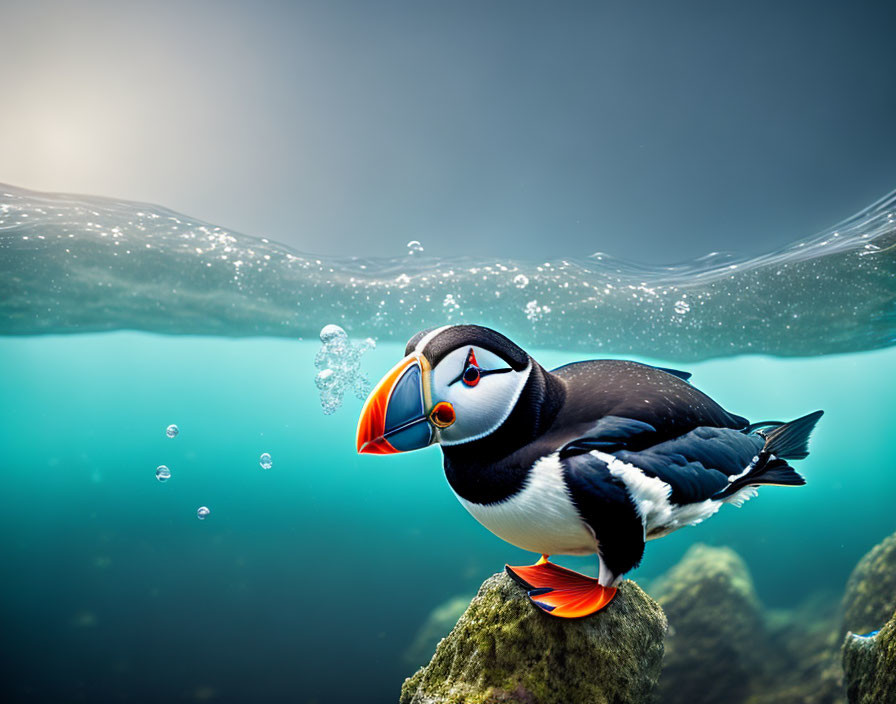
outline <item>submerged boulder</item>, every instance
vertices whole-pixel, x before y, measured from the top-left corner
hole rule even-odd
[[[863,557],[857,565],[850,576],[842,603],[843,613],[841,628],[841,637],[848,631],[861,634],[880,629],[896,608],[896,532],[886,538]]]
[[[669,633],[666,640],[663,670],[659,685],[660,701],[664,704],[736,703],[745,701],[753,689],[754,678],[761,677],[767,645],[760,605],[748,570],[744,562],[733,550],[697,544],[690,548],[683,559],[654,582],[651,592],[665,611],[669,622]]]
[[[520,702],[527,704],[621,704],[649,702],[660,672],[666,620],[660,607],[633,582],[623,581],[613,602],[601,612],[585,618],[570,620],[552,617],[531,604],[524,590],[503,572],[487,579],[450,634],[440,642],[430,663],[404,682],[400,700],[402,704],[418,704]]]
[[[809,596],[795,608],[767,610],[765,614],[765,627],[768,638],[768,651],[762,655],[766,665],[761,677],[753,678],[753,696],[746,700],[748,704],[842,704],[846,701],[841,682],[840,645],[838,638],[839,616],[831,607],[839,601],[839,594],[832,592],[817,592]]]
[[[839,704],[847,699],[843,667],[848,664],[852,669],[845,677],[851,702],[896,702],[896,692],[887,692],[887,687],[894,688],[893,682],[886,684],[881,671],[880,647],[878,637],[866,638],[850,634],[844,639],[847,632],[866,634],[882,627],[896,608],[896,533],[886,538],[861,559],[850,576],[839,613],[827,608],[825,603],[836,603],[835,595],[820,595],[818,603],[807,602],[802,609],[791,612],[786,621],[771,625],[772,651],[768,657],[767,686],[759,688],[763,693],[749,700],[749,704]]]
[[[896,704],[896,612],[878,633],[863,636],[849,633],[844,641],[842,654],[848,701],[852,704]]]

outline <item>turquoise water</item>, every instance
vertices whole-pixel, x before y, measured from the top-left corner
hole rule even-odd
[[[709,521],[650,543],[641,567],[632,576],[647,586],[697,541],[733,547],[746,560],[766,607],[792,607],[821,594],[834,606],[856,561],[895,526],[896,459],[891,438],[896,376],[896,195],[892,194],[830,229],[748,262],[718,253],[674,267],[644,268],[598,255],[541,262],[430,258],[415,248],[378,260],[319,258],[150,205],[90,197],[41,194],[2,185],[0,192],[0,560],[0,656],[4,671],[0,692],[15,701],[279,701],[323,703],[396,701],[401,681],[419,665],[403,656],[431,612],[450,598],[471,595],[485,578],[504,566],[533,559],[480,527],[455,500],[444,478],[438,448],[384,457],[355,454],[355,427],[362,402],[350,392],[337,412],[325,415],[315,381],[319,331],[326,324],[341,324],[357,341],[372,337],[378,346],[361,357],[361,371],[374,382],[403,356],[404,341],[423,327],[473,321],[505,332],[548,368],[579,360],[616,356],[692,371],[694,383],[730,410],[755,420],[792,419],[819,408],[827,411],[811,441],[812,455],[797,466],[809,483],[801,488],[766,487],[741,509],[726,507]],[[566,558],[560,561],[593,574],[593,560]],[[167,483],[156,481],[157,466],[172,470]],[[260,467],[261,453],[271,453],[273,468]],[[174,422],[181,432],[172,440],[164,432]]]
[[[386,457],[356,455],[353,436],[361,402],[350,396],[335,414],[324,416],[314,382],[317,342],[267,338],[179,337],[134,332],[0,338],[0,472],[0,528],[0,616],[5,687],[16,701],[193,701],[395,702],[401,681],[413,669],[401,657],[429,612],[450,597],[470,592],[505,564],[532,559],[481,528],[454,499],[443,477],[438,448]],[[739,356],[688,364],[656,358],[640,360],[693,371],[693,383],[733,411],[755,419],[793,418],[820,407],[827,411],[811,442],[812,455],[797,466],[809,482],[802,488],[767,487],[741,509],[726,507],[709,521],[649,544],[642,567],[632,576],[645,583],[677,561],[693,541],[732,546],[746,559],[766,606],[793,606],[816,592],[839,592],[858,558],[894,528],[892,497],[896,491],[896,453],[891,439],[896,385],[896,348],[850,354],[786,358]],[[382,342],[363,357],[363,367],[375,380],[402,356],[403,345]],[[546,367],[603,354],[533,349],[530,339],[515,337]],[[154,476],[157,465],[169,465],[173,477],[163,485]],[[594,571],[589,561],[567,558],[564,563]],[[263,451],[274,458],[270,471],[258,466]],[[181,429],[174,440],[164,434],[171,422]],[[204,522],[196,519],[201,504],[212,511]]]

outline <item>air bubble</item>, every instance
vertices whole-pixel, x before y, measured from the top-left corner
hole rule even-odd
[[[333,370],[328,368],[323,370],[318,373],[315,379],[316,386],[322,391],[329,389],[332,385],[338,381]]]
[[[344,329],[337,325],[333,324],[328,324],[320,332],[320,341],[326,344],[341,339],[347,339],[347,335]]]
[[[375,340],[368,338],[358,342],[350,341],[345,331],[337,325],[326,325],[321,332],[320,337],[323,344],[315,358],[315,366],[319,371],[315,378],[315,383],[320,392],[321,406],[325,415],[330,415],[342,406],[344,394],[348,391],[353,391],[357,398],[364,400],[370,391],[371,385],[367,377],[360,369],[362,355],[377,346]]]
[[[407,243],[408,254],[411,256],[419,255],[423,253],[424,249],[422,245],[418,240],[412,240]]]
[[[165,465],[161,465],[157,467],[155,475],[158,481],[162,483],[166,482],[171,476],[171,472],[169,468]]]
[[[265,452],[261,454],[259,459],[259,463],[262,468],[266,470],[271,469],[273,464],[271,455]]]
[[[210,509],[205,506],[200,506],[197,511],[197,518],[200,520],[204,520],[208,517],[210,513]]]
[[[179,427],[175,424],[170,424],[166,429],[166,435],[168,438],[172,438],[176,437],[179,433]]]
[[[460,305],[454,296],[455,295],[448,293],[444,298],[442,305],[444,310],[450,314],[455,312],[460,309]]]
[[[524,312],[527,319],[531,322],[538,322],[546,315],[550,314],[551,310],[550,306],[544,305],[539,305],[538,300],[531,300],[525,305]]]
[[[521,289],[526,287],[530,282],[528,277],[523,274],[517,274],[512,280],[516,287]]]

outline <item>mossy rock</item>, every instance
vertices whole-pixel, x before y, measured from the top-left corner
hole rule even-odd
[[[552,617],[531,604],[524,590],[503,572],[488,578],[450,634],[437,647],[431,662],[403,683],[400,704],[488,704],[500,702],[517,702],[525,704],[621,704],[649,702],[660,672],[666,621],[661,608],[632,581],[623,581],[614,600],[603,610],[587,618],[569,620]]]
[[[876,635],[866,636],[856,635],[852,633],[847,634],[842,651],[848,701],[852,704],[896,704],[896,612],[887,623]]]
[[[841,627],[841,637],[848,631],[859,634],[867,633],[881,628],[896,608],[896,532],[885,539],[862,558],[853,571],[849,579],[842,604],[843,616]]]
[[[662,676],[659,685],[660,701],[666,704],[736,703],[745,701],[754,689],[754,680],[760,677],[764,666],[763,658],[768,652],[765,631],[759,602],[748,570],[744,562],[733,550],[697,544],[691,547],[682,560],[654,582],[651,592],[666,613],[669,622]]]

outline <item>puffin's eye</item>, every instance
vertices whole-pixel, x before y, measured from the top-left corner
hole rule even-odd
[[[462,378],[464,384],[470,387],[473,387],[479,383],[481,376],[479,368],[474,366],[469,366],[464,370]]]
[[[487,375],[505,373],[514,371],[509,367],[494,369],[481,369],[478,364],[473,348],[469,349],[463,369],[459,375],[449,382],[449,386],[461,381],[468,387],[473,387],[477,385],[482,377]]]

